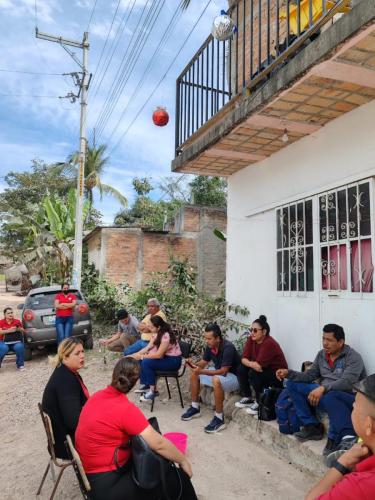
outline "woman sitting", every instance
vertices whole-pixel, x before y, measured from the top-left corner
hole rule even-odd
[[[146,392],[141,396],[140,401],[151,402],[158,394],[155,389],[156,379],[155,371],[174,371],[179,370],[182,360],[180,347],[175,335],[169,324],[164,321],[160,316],[155,315],[150,318],[152,326],[153,334],[149,343],[145,348],[131,356],[135,359],[141,361],[141,367],[140,380],[142,385],[142,389],[135,392]]]
[[[81,377],[78,372],[84,365],[84,350],[81,341],[76,338],[72,337],[62,341],[59,345],[57,355],[53,358],[52,362],[55,368],[45,388],[42,401],[42,407],[44,412],[48,414],[51,420],[55,441],[55,453],[58,458],[69,458],[65,445],[66,435],[69,434],[74,442],[74,436],[81,411],[89,396],[88,390],[84,384]]]
[[[242,398],[235,406],[241,408],[247,408],[247,412],[253,415],[257,414],[259,398],[264,389],[268,387],[282,387],[282,383],[276,377],[276,371],[280,368],[287,368],[287,363],[280,345],[269,335],[270,331],[270,327],[265,316],[261,315],[258,319],[253,322],[250,330],[250,334],[244,348],[240,365],[237,376],[238,376]],[[255,391],[256,401],[252,400],[252,389]]]
[[[125,396],[134,386],[139,377],[139,363],[130,357],[124,357],[117,362],[113,372],[111,385],[93,395],[86,404],[82,411],[76,433],[76,447],[91,486],[90,498],[94,500],[165,500],[162,485],[151,490],[145,490],[139,487],[133,479],[132,469],[131,446],[122,446],[127,444],[131,436],[141,435],[152,450],[167,459],[180,465],[177,476],[175,469],[171,467],[167,472],[166,483],[168,487],[168,495],[169,499],[197,500],[193,487],[189,479],[192,474],[190,464],[184,455],[178,451],[176,447],[154,430],[141,411]],[[178,496],[182,486],[182,497]]]

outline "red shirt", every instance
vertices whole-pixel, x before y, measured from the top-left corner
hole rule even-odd
[[[55,297],[55,300],[59,301],[60,304],[64,304],[63,303],[67,304],[72,303],[72,302],[77,300],[76,296],[72,293],[69,293],[66,295],[62,293],[58,293]],[[56,316],[61,317],[68,317],[73,315],[73,312],[74,308],[64,309],[56,308]]]
[[[18,326],[22,328],[22,324],[20,320],[18,319],[13,319],[9,324],[5,318],[1,320],[0,321],[0,331],[3,330],[7,330],[14,327]],[[0,335],[0,341],[3,341],[4,339],[4,335]]]
[[[346,475],[339,481],[327,492],[320,496],[315,500],[375,500],[375,456],[371,456],[364,460],[357,465],[355,471]]]
[[[280,368],[288,368],[286,360],[280,345],[270,336],[266,336],[261,344],[256,343],[250,335],[244,347],[242,358],[246,358],[251,361],[255,361],[260,364],[262,368],[268,368],[275,371]]]
[[[114,461],[114,453],[116,448],[121,445],[126,444],[131,436],[141,434],[150,424],[139,408],[129,401],[126,395],[110,386],[105,389],[97,392],[87,401],[82,410],[75,436],[75,444],[82,461],[83,466],[86,473],[96,473],[116,470],[116,465]],[[118,451],[118,463],[122,465],[128,462],[131,455],[131,449],[127,449]]]

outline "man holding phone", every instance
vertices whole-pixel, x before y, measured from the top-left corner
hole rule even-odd
[[[24,370],[24,351],[23,336],[25,331],[20,320],[14,318],[14,314],[11,307],[6,307],[4,310],[4,319],[0,320],[0,366],[6,354],[11,350],[16,354],[16,364],[18,370]]]
[[[184,422],[201,416],[200,409],[199,400],[200,384],[214,388],[215,410],[214,419],[203,429],[208,433],[215,433],[226,428],[224,420],[223,407],[225,392],[232,392],[239,389],[239,385],[237,377],[237,370],[240,364],[240,356],[232,342],[223,339],[220,327],[215,323],[211,323],[206,326],[204,333],[206,348],[203,355],[203,359],[195,364],[190,360],[186,361],[191,370],[191,383],[192,403],[188,410],[180,417]],[[211,361],[214,366],[210,367],[207,366]]]

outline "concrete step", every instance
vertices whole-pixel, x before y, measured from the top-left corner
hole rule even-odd
[[[307,472],[317,477],[321,477],[327,470],[323,460],[322,452],[326,442],[326,438],[320,441],[310,441],[302,443],[292,435],[280,434],[277,421],[260,421],[254,416],[250,415],[243,409],[239,409],[235,407],[235,402],[241,398],[238,394],[230,393],[226,395],[224,403],[224,412],[226,420],[233,420],[238,426],[243,434],[244,439],[258,443],[271,450],[279,456],[299,469]],[[201,392],[202,403],[214,408],[213,391],[207,387],[202,387]]]

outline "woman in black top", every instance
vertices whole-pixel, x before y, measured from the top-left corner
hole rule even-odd
[[[62,459],[69,458],[65,445],[66,435],[69,434],[74,442],[74,436],[81,411],[89,396],[88,391],[77,371],[84,366],[84,350],[81,342],[78,338],[71,337],[61,342],[58,348],[57,356],[52,360],[55,368],[45,388],[42,401],[42,405],[43,411],[47,413],[51,419],[55,442],[55,453],[57,457]]]

